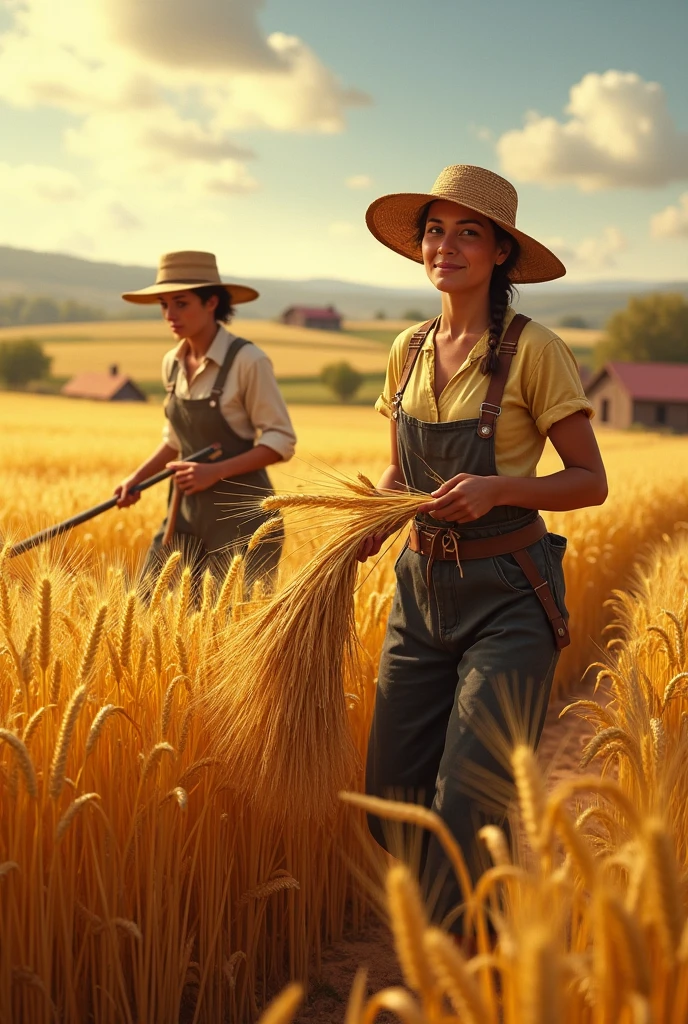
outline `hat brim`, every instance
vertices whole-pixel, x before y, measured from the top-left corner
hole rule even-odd
[[[245,286],[220,282],[186,282],[181,281],[153,285],[131,292],[123,293],[121,297],[126,301],[137,304],[154,304],[161,295],[182,291],[192,290],[202,287],[208,287],[212,286],[225,288],[229,294],[232,305],[236,305],[253,301],[259,297],[259,293],[255,289]]]
[[[427,203],[445,199],[458,204],[455,198],[436,194],[398,193],[383,196],[373,202],[366,212],[366,222],[369,229],[377,240],[399,254],[418,263],[423,263],[421,247],[415,239],[418,215]],[[540,242],[506,222],[497,219],[488,213],[467,204],[468,208],[487,217],[516,239],[520,247],[519,259],[508,275],[514,284],[539,283],[557,279],[566,275],[566,268],[556,255]]]

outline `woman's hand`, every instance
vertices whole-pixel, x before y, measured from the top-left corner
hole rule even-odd
[[[462,473],[444,482],[441,487],[431,493],[434,500],[419,507],[418,511],[432,515],[436,519],[461,523],[470,522],[488,513],[494,506],[502,503],[500,496],[501,482],[499,476],[480,476]]]
[[[381,532],[366,537],[360,544],[355,557],[361,562],[365,562],[368,558],[378,554],[382,546],[389,536],[387,532]]]
[[[117,498],[117,507],[124,508],[131,506],[140,500],[141,496],[141,492],[137,491],[131,491],[132,486],[140,482],[137,474],[133,474],[122,481],[115,489],[113,493]]]
[[[175,483],[184,494],[189,495],[208,489],[217,483],[223,478],[216,465],[208,463],[201,463],[181,461],[171,461],[166,464],[166,468],[173,470]]]

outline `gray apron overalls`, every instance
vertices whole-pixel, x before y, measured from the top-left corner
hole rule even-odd
[[[396,562],[397,585],[383,647],[368,751],[366,792],[424,804],[438,813],[459,842],[474,880],[486,866],[476,829],[491,821],[504,826],[504,814],[467,792],[465,763],[485,769],[505,780],[507,773],[470,727],[477,709],[485,709],[508,736],[508,730],[492,684],[501,677],[513,684],[533,743],[539,740],[559,651],[553,630],[536,592],[512,554],[467,560],[460,563],[447,557],[432,561],[406,545]],[[421,421],[403,412],[398,399],[397,414],[399,458],[407,485],[427,492],[438,486],[429,469],[445,480],[461,472],[478,475],[496,475],[493,419],[489,431],[476,419],[433,423]],[[461,902],[461,894],[438,841],[426,834],[419,852],[421,873],[438,921]],[[519,507],[499,506],[469,524],[444,523],[426,515],[418,517],[420,526],[447,527],[467,541],[510,533],[534,523],[539,513]],[[548,534],[527,549],[564,617],[563,537]],[[374,838],[390,852],[402,855],[382,822],[371,815],[369,825]],[[529,685],[538,701],[535,707],[526,697]],[[413,834],[409,830],[401,842],[410,843]],[[460,916],[452,927],[461,931]]]
[[[192,569],[196,584],[208,567],[217,579],[222,579],[234,553],[245,552],[251,533],[272,515],[259,510],[259,501],[273,492],[266,469],[256,471],[227,479],[206,490],[182,497],[171,542],[167,548],[162,545],[167,518],[154,538],[143,571],[159,569],[172,550],[181,550]],[[173,361],[167,386],[168,395],[165,412],[181,444],[181,459],[215,442],[221,444],[223,460],[252,450],[255,442],[240,437],[229,425],[220,411],[219,402],[228,375],[239,350],[251,342],[236,337],[230,344],[208,399],[180,399],[175,391],[180,362]],[[269,584],[275,575],[283,543],[283,533],[277,531],[246,557],[245,583],[247,590],[259,576]]]

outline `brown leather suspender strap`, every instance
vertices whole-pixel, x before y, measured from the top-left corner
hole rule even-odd
[[[440,318],[436,317],[424,323],[413,335],[410,340],[408,349],[397,388],[392,400],[392,418],[396,421],[404,393],[423,345],[428,335]]]
[[[513,357],[516,353],[520,336],[530,318],[522,314],[516,314],[510,322],[499,348],[497,368],[490,376],[486,398],[480,407],[480,416],[477,431],[479,438],[488,439],[493,436],[497,417],[501,414],[501,404],[505,386]]]
[[[534,590],[550,622],[557,648],[561,650],[570,644],[570,636],[567,623],[557,605],[548,582],[541,575],[534,560],[526,548],[511,552]]]

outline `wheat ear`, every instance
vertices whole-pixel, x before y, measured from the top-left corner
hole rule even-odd
[[[159,575],[151,597],[150,608],[151,618],[159,608],[163,598],[167,591],[172,577],[176,568],[182,557],[180,551],[174,551],[168,557]]]
[[[61,687],[63,667],[61,659],[56,659],[53,665],[52,674],[49,691],[49,700],[51,704],[57,704],[59,697]]]
[[[214,615],[217,622],[221,624],[222,620],[226,613],[234,598],[234,593],[240,570],[243,565],[243,557],[240,553],[233,556],[231,563],[221,587],[214,610]]]
[[[406,866],[400,863],[388,871],[386,882],[387,902],[390,914],[391,924],[397,956],[408,985],[425,1000],[431,999],[434,987],[434,981],[422,943],[422,936],[428,925],[427,915],[423,906],[417,884]]]
[[[168,743],[162,742],[155,745],[150,752],[145,760],[142,775],[142,782],[145,782],[154,769],[160,761],[164,753],[174,754],[174,748]]]
[[[271,535],[279,529],[283,528],[283,519],[281,515],[275,515],[261,524],[252,535],[248,543],[247,552],[253,551]]]
[[[102,634],[107,612],[107,604],[101,604],[94,620],[93,625],[89,634],[79,674],[79,682],[83,684],[87,683],[92,671]]]
[[[85,757],[89,756],[93,749],[108,719],[114,715],[119,714],[123,714],[127,717],[124,707],[109,704],[105,704],[97,713],[92,722],[87,738],[85,746]]]
[[[503,830],[495,825],[486,825],[479,829],[478,835],[483,841],[487,847],[493,862],[497,866],[511,865],[512,861],[508,843]]]
[[[81,685],[74,692],[64,712],[51,765],[49,780],[49,795],[56,800],[61,794],[64,782],[66,764],[70,742],[78,717],[87,695],[87,689],[86,685]]]
[[[526,744],[518,744],[513,751],[511,761],[524,825],[533,849],[540,853],[544,849],[543,830],[543,823],[546,805],[546,798],[541,775],[534,752]]]
[[[132,590],[128,595],[124,611],[120,633],[119,650],[119,661],[124,668],[128,669],[130,665],[134,616],[136,603],[136,592]]]
[[[238,905],[243,905],[248,903],[253,900],[264,899],[278,892],[288,890],[300,888],[299,882],[290,875],[287,875],[275,878],[261,884],[253,889],[249,890],[242,894],[238,901]]]
[[[27,791],[34,800],[37,796],[37,781],[34,766],[27,748],[24,742],[15,734],[9,730],[0,727],[0,741],[3,741],[11,747],[15,755],[17,763],[24,777]]]
[[[471,899],[473,888],[469,873],[461,850],[453,836],[441,818],[430,810],[419,805],[379,798],[353,792],[340,792],[339,796],[341,800],[376,816],[390,820],[405,822],[429,830],[437,837],[449,859],[463,893],[464,901],[468,903]]]
[[[74,800],[69,806],[67,810],[59,820],[56,831],[56,838],[58,842],[62,839],[76,815],[88,804],[101,799],[99,794],[95,792],[91,792],[83,795]]]
[[[38,664],[44,674],[47,669],[50,661],[51,649],[51,605],[52,589],[50,579],[46,577],[41,580],[38,613]]]
[[[436,928],[431,928],[425,931],[422,940],[425,952],[432,971],[442,992],[448,997],[460,1020],[466,1024],[484,1024],[489,1018],[489,1013],[475,980],[467,968],[465,960],[457,946],[447,934]]]

